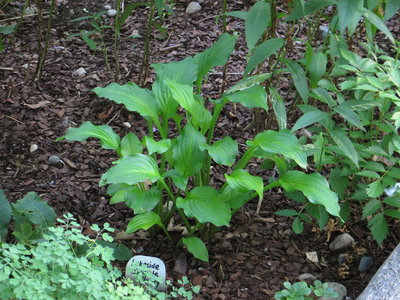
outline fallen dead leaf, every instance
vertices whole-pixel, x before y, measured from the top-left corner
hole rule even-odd
[[[23,104],[26,106],[27,106],[32,109],[36,109],[44,107],[51,103],[51,102],[47,100],[42,100],[44,101],[41,101],[35,104],[31,104],[25,103],[23,100]]]

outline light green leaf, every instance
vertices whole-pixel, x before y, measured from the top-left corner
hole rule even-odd
[[[222,201],[221,195],[218,191],[210,187],[206,186],[201,186],[193,189],[187,194],[185,198],[178,197],[176,203],[177,207],[184,210],[185,214],[189,217],[193,217],[197,219],[200,223],[205,223],[209,222],[217,226],[221,226],[228,225],[231,217],[231,212],[229,207],[226,202]]]
[[[182,190],[186,190],[187,185],[188,181],[189,178],[182,175],[176,170],[172,169],[173,170],[167,170],[167,171],[164,176],[167,177],[171,178],[176,186],[180,189]]]
[[[300,96],[305,103],[307,103],[309,95],[309,91],[308,87],[306,74],[302,67],[297,63],[291,60],[285,59],[283,61],[286,65],[293,79],[294,84]]]
[[[18,23],[14,23],[14,24],[2,26],[0,28],[0,34],[7,35],[13,33],[15,31],[17,24]]]
[[[231,94],[225,94],[225,96],[229,101],[234,102],[239,102],[244,106],[248,108],[253,108],[257,107],[262,108],[266,111],[268,111],[267,99],[267,95],[265,90],[263,86],[257,85],[253,86],[243,90],[237,91]]]
[[[347,27],[351,36],[353,34],[361,17],[361,13],[360,10],[363,6],[364,0],[338,0],[337,11],[338,9],[339,24],[340,32],[344,32]]]
[[[125,201],[127,206],[133,210],[135,214],[138,214],[153,210],[154,207],[160,202],[161,198],[161,191],[157,187],[153,187],[148,190],[141,190],[136,186],[134,186],[125,193]]]
[[[296,217],[293,222],[292,224],[292,228],[293,232],[297,234],[301,234],[304,230],[304,227],[302,222],[299,217]]]
[[[125,157],[115,162],[116,165],[111,168],[105,173],[102,175],[101,180],[99,185],[102,186],[106,184],[117,183],[124,183],[132,185],[148,180],[154,182],[161,178],[158,168],[157,164],[154,159],[148,156],[143,154],[138,153],[130,156]]]
[[[148,154],[151,155],[154,153],[156,153],[161,154],[166,152],[170,149],[172,145],[172,141],[169,139],[163,139],[159,141],[155,141],[153,138],[146,136],[143,139],[145,144],[148,151]]]
[[[227,16],[235,17],[243,20],[246,20],[247,14],[249,12],[243,11],[229,11],[231,12],[227,12],[226,15]]]
[[[307,159],[306,155],[294,134],[286,130],[277,132],[271,130],[267,130],[257,135],[254,139],[254,143],[256,144],[264,150],[271,153],[284,155],[286,157],[294,160],[300,167],[305,168],[307,167]]]
[[[385,198],[383,202],[388,205],[398,208],[400,208],[400,198],[398,197],[389,197]]]
[[[304,0],[293,0],[291,3],[292,7],[292,11],[290,15],[285,19],[285,22],[289,22],[305,16],[305,4]]]
[[[379,200],[375,199],[371,199],[369,202],[364,205],[363,209],[362,218],[364,219],[370,216],[379,210],[382,206],[381,202]]]
[[[28,192],[23,198],[19,200],[14,204],[12,206],[14,210],[18,211],[19,214],[23,214],[24,216],[28,217],[29,221],[34,224],[47,227],[52,225],[55,221],[56,215],[53,208],[49,206],[47,202],[41,199],[37,193],[33,192]]]
[[[358,168],[358,154],[354,147],[353,143],[351,141],[346,135],[343,131],[335,130],[329,131],[332,138],[341,151],[352,161]]]
[[[256,44],[259,40],[262,35],[269,25],[271,21],[271,13],[270,4],[266,2],[262,1],[257,1],[253,6],[248,12],[246,16],[245,25],[245,34],[247,46],[250,50],[253,49]]]
[[[194,59],[198,66],[197,82],[200,82],[207,73],[213,68],[217,66],[224,65],[228,60],[230,56],[234,49],[236,38],[235,36],[224,33],[219,38],[217,42],[205,51],[196,55]]]
[[[371,11],[365,8],[360,8],[360,9],[362,12],[364,17],[373,25],[385,34],[390,41],[395,45],[396,45],[396,43],[394,37],[386,25],[381,18],[380,18],[375,14]]]
[[[205,151],[200,150],[200,145],[206,143],[205,137],[201,133],[194,129],[193,125],[187,124],[184,128],[181,133],[177,138],[175,143],[172,148],[173,158],[173,164],[175,168],[182,176],[187,177],[191,176],[197,173],[202,168],[206,155]]]
[[[120,104],[124,104],[126,108],[130,111],[138,112],[141,116],[146,117],[150,117],[153,119],[157,118],[157,111],[158,109],[156,99],[153,93],[136,85],[135,83],[129,82],[129,83],[122,85],[116,83],[112,83],[105,87],[104,88],[98,87],[92,90],[100,97],[103,97],[112,100],[116,103]]]
[[[246,191],[244,192],[237,189],[228,185],[223,191],[221,197],[226,203],[228,203],[231,208],[235,210],[240,208],[249,201],[253,198],[253,191]]]
[[[322,52],[318,52],[314,53],[313,51],[310,61],[309,65],[307,66],[310,77],[310,83],[312,88],[316,88],[319,81],[324,75],[326,71],[327,59],[327,55]]]
[[[88,121],[84,123],[78,128],[69,128],[66,133],[66,135],[55,140],[58,141],[65,139],[79,141],[83,141],[91,137],[98,138],[101,142],[101,146],[105,149],[118,149],[120,142],[120,137],[114,132],[110,126],[106,125],[95,125]]]
[[[226,136],[221,140],[217,140],[214,144],[210,145],[206,144],[201,144],[199,149],[208,151],[209,154],[216,163],[228,166],[232,166],[235,161],[235,159],[238,154],[238,143],[228,136]]]
[[[338,197],[335,193],[330,190],[327,180],[318,173],[308,174],[298,171],[288,171],[280,177],[279,181],[283,188],[288,192],[292,192],[297,190],[302,192],[308,199],[311,203],[316,204],[323,205],[325,208],[331,215],[339,217],[340,211],[340,207],[338,203]]]
[[[400,1],[396,0],[386,0],[386,4],[385,11],[384,20],[386,21],[388,20],[395,15],[398,10],[400,10]]]
[[[368,227],[369,227],[374,238],[380,246],[386,237],[388,233],[388,225],[383,213],[380,213],[376,215],[368,222]]]
[[[11,220],[12,216],[12,211],[10,203],[7,198],[3,190],[1,188],[0,190],[0,242],[5,242],[8,231],[8,226]]]
[[[383,192],[384,191],[383,186],[381,180],[377,180],[369,184],[366,192],[369,197],[374,198],[379,197]]]
[[[121,144],[120,149],[122,156],[128,156],[136,153],[140,153],[144,150],[141,143],[137,136],[131,132],[130,132],[121,140]]]
[[[263,197],[263,181],[261,177],[250,175],[247,170],[240,169],[236,170],[229,175],[225,174],[225,177],[228,184],[232,189],[236,189],[241,192],[253,191],[253,190],[257,192],[260,202]]]
[[[162,228],[164,226],[161,221],[160,216],[155,213],[151,211],[144,213],[136,216],[131,220],[127,226],[126,232],[127,234],[135,232],[141,229],[146,230],[153,226],[154,225],[158,225]]]
[[[307,112],[297,120],[293,127],[291,131],[294,132],[302,128],[304,128],[310,125],[327,119],[328,115],[328,114],[319,110],[313,110],[315,111],[311,111]]]
[[[373,178],[378,179],[381,177],[377,172],[368,170],[363,170],[365,171],[361,171],[354,174],[360,176],[361,176],[369,178]]]
[[[342,104],[340,104],[340,105],[334,108],[334,111],[341,115],[345,121],[346,121],[358,128],[364,131],[366,131],[365,130],[360,120],[359,115],[346,105]]]
[[[271,88],[269,89],[272,103],[273,109],[279,128],[279,130],[283,130],[287,128],[287,117],[285,104],[283,99],[276,89],[275,88]]]
[[[262,73],[264,74],[253,75],[255,76],[247,77],[240,81],[232,87],[228,89],[224,95],[229,94],[231,94],[237,91],[240,91],[245,90],[261,83],[271,78],[271,74],[267,73]]]
[[[200,239],[196,237],[183,237],[182,240],[183,244],[187,247],[189,252],[193,254],[194,257],[200,260],[207,262],[209,261],[209,257],[207,249],[203,241]]]
[[[264,61],[282,47],[284,43],[284,40],[280,38],[274,38],[267,40],[262,43],[256,47],[245,69],[244,74],[245,75],[249,73],[261,63]]]

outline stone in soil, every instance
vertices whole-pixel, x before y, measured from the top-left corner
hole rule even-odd
[[[48,159],[49,164],[52,165],[57,165],[61,163],[61,159],[57,156],[55,155],[51,155]]]
[[[334,282],[327,282],[329,288],[330,288],[339,295],[335,296],[337,297],[320,297],[319,300],[344,300],[347,294],[347,290],[345,286],[341,284]]]
[[[198,2],[193,2],[195,1],[191,2],[190,2],[186,9],[186,13],[189,14],[190,14],[200,11],[202,7],[201,6]]]
[[[372,257],[364,256],[363,256],[360,261],[358,268],[359,272],[363,273],[364,272],[368,271],[373,265],[373,261]]]
[[[338,251],[350,248],[353,244],[354,243],[354,239],[347,233],[343,233],[336,237],[333,241],[329,246],[329,249],[332,251]]]

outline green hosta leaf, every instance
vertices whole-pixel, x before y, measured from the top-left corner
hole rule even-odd
[[[201,186],[193,189],[189,192],[185,198],[178,197],[176,203],[178,208],[183,209],[185,213],[188,217],[193,217],[197,219],[200,223],[205,223],[209,222],[217,226],[221,226],[228,225],[231,217],[231,212],[229,206],[222,200],[221,195],[218,191],[210,187],[206,186]]]
[[[221,197],[225,202],[229,204],[229,206],[233,209],[238,209],[240,208],[253,198],[253,191],[246,191],[244,192],[237,189],[228,185],[223,191]]]
[[[364,219],[372,215],[379,210],[382,206],[381,202],[376,199],[373,199],[364,205],[363,210],[362,218]]]
[[[364,131],[366,131],[365,130],[360,120],[359,115],[347,106],[342,104],[334,108],[334,111],[340,114],[343,118],[346,121],[358,128]]]
[[[6,238],[8,231],[8,226],[11,220],[12,215],[12,211],[11,206],[3,190],[0,189],[0,242],[2,241],[4,242]]]
[[[59,141],[65,139],[79,141],[83,141],[91,137],[98,138],[101,142],[101,146],[105,149],[118,149],[120,142],[120,137],[114,132],[110,126],[106,125],[98,125],[100,126],[95,125],[90,122],[85,122],[78,128],[69,128],[66,133],[66,135],[57,139]]]
[[[327,180],[318,173],[308,174],[298,171],[288,171],[280,177],[279,181],[282,186],[286,191],[291,192],[297,190],[301,191],[308,199],[311,203],[316,204],[323,205],[330,214],[334,216],[339,216],[340,211],[340,207],[338,203],[338,197],[335,193],[330,190]]]
[[[358,160],[359,160],[357,151],[356,151],[352,142],[346,135],[343,131],[335,130],[329,131],[332,138],[341,151],[358,167]]]
[[[176,170],[167,170],[166,174],[165,172],[165,177],[168,177],[172,179],[174,183],[178,188],[182,190],[186,190],[186,188],[188,181],[189,178],[182,175]]]
[[[293,222],[292,224],[292,228],[293,232],[297,234],[301,234],[304,230],[304,227],[302,222],[300,218],[298,217],[296,217]]]
[[[131,82],[121,85],[116,83],[112,83],[105,87],[104,88],[98,87],[92,90],[100,97],[103,97],[113,101],[119,104],[124,104],[126,108],[130,111],[138,112],[141,116],[146,117],[150,117],[153,119],[157,118],[157,111],[158,109],[156,99],[154,96],[154,94],[146,89],[141,88],[135,84]]]
[[[270,92],[272,104],[275,115],[279,128],[279,130],[283,130],[287,128],[287,117],[285,104],[283,99],[280,95],[276,89],[272,88],[269,89]]]
[[[157,76],[157,80],[161,80],[168,79],[174,82],[187,85],[192,85],[196,79],[198,70],[198,66],[193,57],[188,57],[183,60],[179,61],[175,61],[167,63],[157,63],[151,65],[155,71]]]
[[[400,198],[398,197],[387,197],[383,202],[388,205],[395,207],[400,208]]]
[[[158,168],[157,164],[154,159],[146,155],[137,153],[130,156],[125,157],[115,162],[116,165],[109,169],[107,172],[102,175],[101,180],[99,185],[102,186],[106,184],[117,183],[124,183],[132,185],[148,180],[154,182],[161,178]]]
[[[141,190],[135,186],[128,190],[125,194],[125,199],[127,206],[131,208],[135,214],[145,213],[144,212],[153,210],[154,207],[160,202],[161,198],[161,191],[157,187],[153,187],[148,190]]]
[[[168,119],[176,115],[177,113],[177,109],[179,105],[173,98],[172,95],[170,88],[166,85],[163,79],[157,79],[153,85],[152,86],[152,91],[156,98],[161,113],[163,117]]]
[[[173,158],[174,163],[173,164],[175,168],[182,176],[187,177],[191,176],[197,173],[202,168],[206,155],[205,151],[200,150],[200,145],[206,143],[205,137],[201,133],[196,130],[189,124],[187,124],[182,131],[182,132],[177,138],[175,143],[172,148]]]
[[[201,81],[206,74],[214,67],[224,65],[228,60],[230,56],[234,49],[236,38],[235,36],[224,33],[219,38],[217,42],[205,51],[196,55],[194,59],[198,66],[197,82]]]
[[[368,227],[369,227],[374,238],[377,242],[380,245],[386,237],[388,233],[388,225],[383,213],[380,213],[376,215],[368,222]]]
[[[141,229],[146,230],[153,226],[154,225],[159,225],[160,227],[164,227],[159,216],[155,213],[151,211],[144,213],[136,216],[131,220],[127,226],[126,233],[131,233],[136,232],[136,231]]]
[[[131,132],[130,132],[121,140],[121,144],[120,149],[122,156],[128,156],[133,154],[140,153],[144,150],[141,143],[137,136]]]
[[[213,145],[204,144],[200,145],[200,150],[207,150],[209,154],[216,163],[228,166],[232,166],[235,161],[235,159],[238,154],[238,143],[228,136],[227,136],[220,140],[216,141]]]
[[[248,12],[246,16],[245,25],[245,34],[247,46],[250,50],[253,49],[256,44],[266,29],[269,25],[271,21],[271,13],[270,4],[263,1],[257,1],[253,6]]]
[[[305,168],[307,167],[307,158],[302,148],[294,134],[288,131],[282,131],[278,132],[270,130],[267,130],[257,135],[254,139],[254,143],[256,144],[264,150],[271,153],[284,155],[285,157],[293,159],[300,167]]]
[[[308,71],[310,75],[310,83],[312,88],[316,88],[319,80],[323,77],[326,71],[327,59],[327,55],[322,52],[317,52],[312,54],[310,62],[308,66]]]
[[[241,192],[252,191],[252,190],[256,191],[259,196],[260,201],[263,197],[263,181],[261,177],[251,175],[245,170],[241,170],[241,169],[233,172],[229,175],[225,174],[225,178],[226,178],[228,184],[231,188],[239,190]]]
[[[383,186],[381,180],[377,180],[369,184],[367,190],[367,195],[372,198],[375,198],[380,196],[383,192],[384,191]]]
[[[392,34],[382,19],[375,14],[371,11],[365,8],[360,8],[360,9],[362,12],[364,17],[373,25],[385,34],[390,41],[395,45],[396,45],[395,39],[394,38]]]
[[[392,16],[394,16],[399,9],[400,11],[400,2],[397,0],[386,0],[386,4],[385,11],[384,19],[385,21],[389,20]]]
[[[229,101],[234,102],[239,102],[244,106],[248,108],[254,108],[258,107],[268,111],[267,99],[267,95],[265,90],[263,86],[257,85],[252,86],[252,87],[229,94],[224,95]]]
[[[271,74],[267,73],[262,73],[264,74],[253,75],[255,76],[248,77],[240,81],[232,87],[226,91],[227,92],[223,95],[230,94],[231,94],[237,91],[240,91],[245,90],[261,83],[271,78]]]
[[[265,41],[256,47],[252,56],[251,56],[249,61],[245,69],[244,74],[245,75],[249,73],[261,63],[264,61],[282,47],[284,43],[284,40],[280,38],[274,38]]]
[[[151,155],[154,153],[156,153],[161,154],[166,152],[170,149],[172,145],[172,141],[169,139],[163,139],[159,141],[155,141],[153,138],[146,136],[144,138],[144,142],[148,151],[149,155]]]
[[[347,28],[348,28],[350,34],[353,34],[361,17],[361,13],[360,10],[363,6],[364,0],[338,0],[338,4],[337,6],[339,22],[339,27],[342,32]]]
[[[293,79],[294,84],[300,96],[305,103],[308,101],[309,93],[306,74],[302,67],[297,63],[291,60],[285,59],[283,61],[286,65]]]
[[[208,262],[209,260],[208,252],[206,247],[203,241],[200,239],[196,237],[183,237],[182,240],[183,244],[187,247],[189,252],[193,254],[194,257],[203,261]]]
[[[54,223],[56,216],[53,208],[48,205],[48,203],[40,198],[39,195],[34,192],[28,192],[23,198],[19,200],[14,204],[12,205],[13,209],[17,211],[18,213],[27,217],[31,223],[38,225],[47,227],[52,225]]]
[[[7,35],[13,33],[15,31],[17,24],[18,23],[14,23],[14,24],[3,26],[0,27],[0,34]]]
[[[312,124],[319,122],[328,118],[328,114],[319,110],[313,110],[315,111],[311,111],[307,112],[297,120],[293,127],[291,131],[294,132],[298,130],[299,129],[304,128]]]
[[[296,210],[292,209],[282,209],[284,210],[280,210],[274,213],[276,214],[276,215],[288,217],[297,216],[298,214],[298,212]]]
[[[235,17],[241,19],[245,21],[247,16],[248,12],[244,11],[231,11],[226,13],[227,16]]]
[[[171,89],[172,97],[186,110],[192,115],[192,121],[195,126],[200,126],[204,132],[209,128],[211,119],[211,115],[209,111],[205,108],[203,103],[202,103],[196,99],[193,93],[193,86],[185,85],[171,81],[167,78],[164,82]]]

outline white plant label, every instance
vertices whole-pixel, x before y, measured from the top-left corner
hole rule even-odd
[[[126,273],[125,277],[130,279],[135,280],[135,276],[132,272],[132,265],[135,263],[139,264],[139,266],[145,266],[151,271],[153,275],[159,279],[156,286],[157,290],[164,291],[166,287],[165,284],[166,274],[166,270],[164,262],[160,259],[156,257],[138,255],[133,257],[128,261],[126,269]]]

